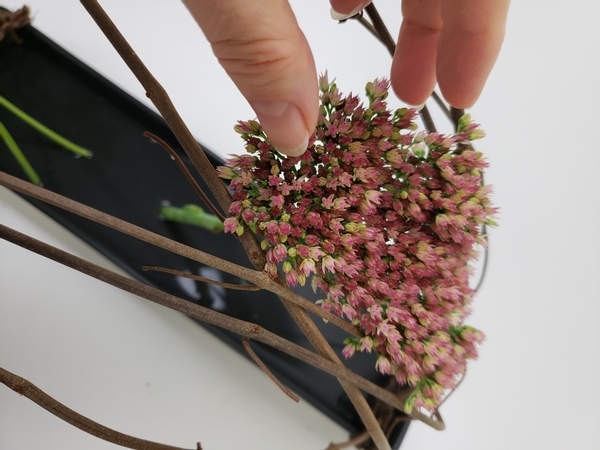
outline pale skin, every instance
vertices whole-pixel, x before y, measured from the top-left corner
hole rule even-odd
[[[316,69],[310,47],[298,25],[287,0],[183,0],[205,34],[221,64],[255,112],[273,145],[281,152],[291,156],[302,154],[316,125],[318,112],[318,90]],[[455,108],[467,108],[473,106],[479,97],[500,51],[503,39],[509,0],[402,0],[402,24],[399,35],[397,49],[392,62],[390,78],[395,94],[408,105],[417,106],[425,102],[437,84],[445,100]],[[340,18],[357,12],[371,2],[362,0],[330,0],[333,16]]]

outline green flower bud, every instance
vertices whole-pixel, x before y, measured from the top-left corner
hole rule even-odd
[[[304,286],[306,282],[306,276],[303,274],[298,274],[298,283],[302,286]]]
[[[282,270],[285,272],[283,273],[287,273],[292,269],[292,265],[290,261],[286,259],[283,263],[282,266]]]

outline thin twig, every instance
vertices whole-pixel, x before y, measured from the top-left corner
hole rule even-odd
[[[465,113],[464,109],[459,109],[452,107],[450,107],[450,116],[455,129],[459,126],[458,125],[460,119]]]
[[[205,204],[221,222],[224,222],[225,218],[221,212],[216,208],[193,177],[178,154],[163,140],[151,132],[146,131],[143,135],[160,145],[162,148],[166,150],[176,163],[181,171],[195,191]]]
[[[342,23],[346,21],[346,20],[353,19],[357,20],[359,23],[377,39],[379,40],[379,36],[376,29],[373,26],[364,16],[363,10],[357,14],[348,19],[339,22]]]
[[[0,42],[8,35],[10,35],[14,43],[18,44],[22,44],[22,40],[15,31],[31,23],[30,14],[30,9],[26,6],[23,7],[13,12],[7,11],[0,11]]]
[[[59,418],[89,434],[117,445],[133,449],[142,450],[186,450],[181,448],[149,441],[124,434],[104,426],[81,415],[51,397],[29,381],[10,372],[0,367],[0,382],[19,394],[26,397]]]
[[[465,371],[460,379],[457,383],[455,387],[442,399],[436,408],[436,413],[440,408],[448,399],[459,387],[462,383],[466,376],[466,368]]]
[[[396,44],[374,4],[370,3],[365,9],[372,23],[372,27],[375,31],[375,35],[386,48],[392,57],[395,55]],[[426,130],[430,133],[436,132],[436,128],[426,105],[421,110],[419,114],[423,121]],[[372,32],[370,27],[369,27],[362,21],[358,21],[367,29]]]
[[[433,91],[431,95],[434,100],[437,104],[440,109],[441,110],[442,110],[447,117],[448,119],[452,121],[452,119],[450,111],[447,106],[442,99],[438,94],[436,91]]]
[[[378,11],[373,3],[370,3],[365,9],[368,15],[371,20],[373,27],[376,31],[377,35],[392,57],[393,57],[396,48],[396,44],[394,40],[382,19]]]
[[[338,364],[285,339],[255,324],[234,318],[164,292],[116,273],[0,224],[0,238],[97,279],[120,289],[174,310],[181,312],[193,318],[225,329],[273,347],[332,375],[349,385],[365,391],[398,409],[403,411],[406,395],[398,396]],[[410,413],[415,419],[420,420],[436,429],[440,430],[444,428],[443,422],[434,420],[418,412]]]
[[[395,417],[393,421],[388,425],[386,435],[389,438],[397,425],[403,422],[410,421],[414,419],[409,416],[398,416],[400,417]]]
[[[487,233],[487,228],[486,224],[483,224],[481,230],[481,234],[485,240],[486,244],[483,250],[483,260],[480,273],[479,279],[474,289],[474,292],[477,293],[480,289],[483,284],[484,280],[485,280],[488,267],[489,257],[489,237]]]
[[[151,244],[164,249],[238,277],[271,292],[277,294],[339,327],[350,334],[356,336],[362,336],[361,332],[355,327],[334,314],[328,312],[282,285],[271,279],[265,272],[249,269],[177,242],[72,200],[47,190],[31,184],[0,171],[0,184],[21,193],[53,205]]]
[[[359,445],[366,441],[370,437],[368,432],[364,431],[358,435],[346,441],[338,443],[330,443],[326,450],[339,450],[350,447]]]
[[[420,116],[423,122],[425,128],[428,133],[435,133],[437,130],[435,124],[427,107],[428,106],[424,106],[419,113]]]
[[[222,282],[208,278],[168,268],[155,266],[142,266],[142,271],[152,271],[168,273],[174,275],[185,278],[191,279],[209,284],[223,287],[229,289],[247,291],[255,291],[263,289],[259,286],[253,285],[244,285]]]
[[[177,111],[165,90],[150,72],[109,17],[96,0],[81,0],[82,4],[134,75],[146,90],[146,95],[152,102],[165,120],[194,166],[207,185],[223,211],[228,211],[232,200],[231,196],[225,184],[218,176],[212,165],[198,143],[195,139]],[[248,238],[240,240],[253,264],[260,264],[257,252],[258,244],[248,245],[250,240]]]
[[[248,354],[253,360],[266,374],[286,395],[296,402],[300,401],[299,397],[294,394],[282,383],[278,380],[275,376],[260,359],[251,347],[249,343],[249,339],[243,336],[242,343],[245,349]]]

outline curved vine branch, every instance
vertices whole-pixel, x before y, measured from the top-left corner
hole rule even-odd
[[[146,131],[143,135],[161,146],[173,159],[183,174],[195,191],[205,204],[222,223],[225,219],[221,212],[216,208],[193,177],[178,154],[163,140],[151,132]]]
[[[29,381],[6,370],[0,367],[0,382],[19,394],[26,397],[59,418],[89,434],[112,443],[125,447],[138,450],[187,450],[182,448],[158,443],[134,437],[114,430],[100,424],[74,411],[51,397]],[[196,450],[201,449],[200,443],[198,443]]]
[[[248,354],[252,359],[279,388],[289,397],[296,402],[300,401],[299,397],[294,394],[280,381],[274,375],[262,361],[254,351],[250,345],[249,341],[250,341],[247,337],[243,337],[242,342],[244,348]]]
[[[142,266],[141,271],[153,271],[171,274],[180,277],[191,279],[197,281],[222,287],[227,289],[249,291],[256,291],[262,289],[259,286],[253,285],[235,284],[223,282],[204,277],[173,269],[155,266]]]

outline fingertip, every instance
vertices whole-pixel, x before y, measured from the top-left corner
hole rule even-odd
[[[304,116],[297,106],[286,101],[255,101],[249,103],[256,113],[260,123],[271,143],[279,152],[289,156],[300,156],[306,151],[310,136]]]
[[[460,78],[448,81],[445,77],[440,76],[439,86],[442,96],[450,106],[456,109],[468,109],[472,108],[480,96],[483,89],[483,83],[477,86],[473,83],[463,85]]]
[[[422,27],[410,22],[402,23],[395,55],[392,60],[391,75],[391,82],[393,90],[397,97],[409,106],[422,106],[432,93],[437,81],[435,69],[436,63],[437,43],[439,34],[437,30]]]
[[[338,21],[345,20],[355,15],[365,8],[369,4],[371,3],[371,0],[349,0],[334,0],[330,1],[331,7],[330,12],[331,18]]]
[[[403,81],[403,79],[399,77],[394,78],[392,74],[392,88],[396,96],[401,102],[405,104],[407,108],[412,108],[420,112],[425,106],[428,99],[433,91],[434,86],[426,85],[422,85],[415,82]],[[401,81],[398,83],[398,78]]]
[[[304,137],[297,146],[291,148],[287,148],[275,145],[274,146],[277,151],[291,157],[295,157],[300,156],[305,153],[308,147],[308,144],[310,137],[307,132]]]
[[[414,109],[417,111],[421,111],[425,106],[425,102],[422,103],[417,105],[412,105],[407,103],[407,107],[413,109]]]

